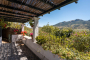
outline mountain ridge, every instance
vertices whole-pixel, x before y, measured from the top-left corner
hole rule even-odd
[[[77,19],[69,21],[60,22],[52,26],[55,26],[61,28],[69,27],[75,29],[90,29],[90,20],[85,21],[85,20],[80,19]]]

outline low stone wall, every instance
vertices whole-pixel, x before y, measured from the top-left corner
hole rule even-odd
[[[12,35],[12,42],[18,41],[18,39],[23,39],[22,41],[31,51],[32,49],[32,52],[36,55],[42,60],[60,60],[60,57],[58,55],[52,54],[53,53],[48,50],[47,51],[42,48],[39,44],[33,42],[31,38],[31,37],[25,36],[24,35],[24,40],[22,35],[17,35],[19,34],[15,35]],[[65,60],[67,59],[62,59]]]
[[[60,60],[60,57],[58,55],[52,54],[53,53],[48,50],[49,51],[47,51],[42,48],[39,44],[35,43],[32,42],[32,39],[29,38],[29,40],[26,36],[27,39],[22,41],[24,42],[23,43],[31,50],[42,60]],[[63,58],[63,60],[64,60],[64,59]]]

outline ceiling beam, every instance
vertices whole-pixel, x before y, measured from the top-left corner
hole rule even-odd
[[[16,20],[29,20],[29,19],[17,18],[12,18],[4,17],[4,19]]]
[[[3,21],[15,22],[23,23],[23,21],[14,20],[6,19]]]
[[[24,17],[12,15],[8,14],[0,13],[0,15],[10,16],[15,17],[23,18],[27,18],[28,17]],[[29,17],[28,19],[30,19]]]
[[[47,0],[39,0],[41,1],[47,4],[48,4],[53,7],[56,5]]]
[[[14,7],[4,5],[0,4],[0,7],[2,7],[10,9],[16,10],[29,13],[31,14],[38,15],[37,13],[32,12],[21,9]]]
[[[0,9],[1,12],[9,13],[21,15],[23,16],[34,17],[34,16],[24,14],[12,12],[10,11],[2,10]]]
[[[30,20],[31,19],[26,18],[22,19],[24,18],[15,18],[8,16],[4,16],[3,19],[4,17],[4,21],[16,22],[24,23]],[[2,17],[1,14],[0,17]]]
[[[43,12],[46,10],[41,9],[31,5],[26,4],[26,3],[15,0],[9,0],[7,1],[13,2],[18,4],[28,6],[26,7],[32,8],[36,10],[39,10]]]
[[[4,15],[0,15],[0,17],[7,18],[5,17],[10,18],[17,18],[19,17],[15,17]]]
[[[23,18],[15,17],[4,15],[0,15],[0,17],[7,18],[5,17],[10,18],[12,18],[15,19],[13,18],[17,19],[15,18],[20,19],[31,19],[29,18]]]
[[[21,19],[22,20],[18,19],[10,19],[4,18],[4,21],[14,22],[25,23],[26,21],[30,21],[29,20]]]
[[[13,17],[15,18],[8,16],[4,16],[4,17],[0,15],[0,17],[6,18],[9,19],[21,19],[19,20],[23,19],[28,20],[26,19],[30,20],[27,18],[23,18]]]

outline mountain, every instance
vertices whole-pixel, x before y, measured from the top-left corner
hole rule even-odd
[[[90,29],[90,20],[87,21],[79,19],[77,19],[75,20],[67,21],[66,23],[66,21],[58,23],[52,26],[55,26],[60,28],[69,27],[75,29]]]

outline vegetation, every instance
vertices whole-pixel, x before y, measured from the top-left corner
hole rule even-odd
[[[9,25],[6,27],[9,27],[17,29],[20,31],[21,31],[21,23],[9,22],[8,21]],[[28,36],[30,36],[30,33],[34,32],[33,31],[31,28],[24,26],[24,30],[28,33],[25,34]]]
[[[32,28],[34,25],[34,21],[31,19],[30,18],[29,24]]]
[[[30,33],[34,32],[32,31],[34,30],[28,27],[24,26],[24,30],[27,31],[27,34],[25,35],[30,36]]]
[[[5,21],[4,20],[2,16],[0,19],[0,26],[3,28],[7,28],[7,27],[9,24],[9,22]]]
[[[19,29],[21,29],[21,23],[9,22],[10,24],[9,23],[8,27]]]
[[[90,60],[90,32],[88,31],[82,31],[76,32],[69,28],[67,29],[58,29],[57,27],[49,26],[49,24],[47,24],[47,25],[41,28],[40,27],[39,36],[36,37],[37,43],[41,45],[43,48],[43,49],[48,50],[49,50],[53,53],[58,55],[60,57],[64,59],[71,60]]]

